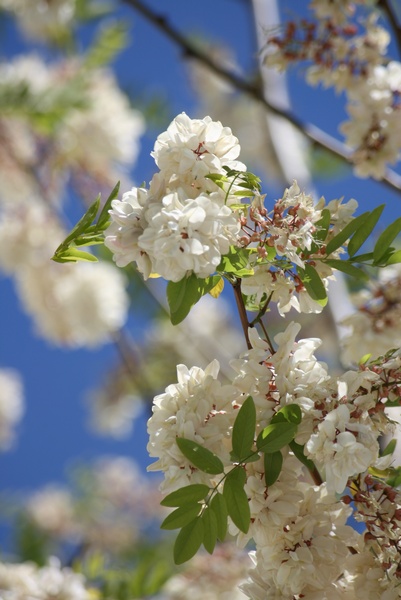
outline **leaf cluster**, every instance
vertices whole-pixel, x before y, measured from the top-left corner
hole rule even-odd
[[[176,564],[184,563],[195,555],[202,544],[208,552],[212,554],[218,540],[223,541],[227,533],[229,516],[237,528],[246,534],[250,528],[251,516],[247,494],[244,488],[246,481],[246,464],[258,461],[263,455],[266,487],[272,486],[279,476],[284,462],[281,451],[288,444],[297,457],[310,468],[314,466],[303,454],[303,448],[293,441],[302,418],[300,406],[294,404],[283,407],[275,415],[267,426],[256,437],[256,409],[253,399],[249,395],[239,410],[233,426],[231,459],[233,464],[228,472],[219,457],[196,442],[185,438],[177,438],[176,442],[182,453],[192,466],[207,474],[221,477],[216,486],[209,486],[205,484],[192,484],[177,490],[166,496],[161,503],[164,506],[175,508],[162,523],[161,527],[168,530],[181,529],[174,544],[174,560]]]
[[[79,248],[85,246],[100,244],[104,242],[104,232],[110,224],[109,213],[112,201],[117,197],[119,190],[119,183],[117,183],[100,211],[99,217],[97,216],[100,208],[100,195],[99,195],[62,243],[58,246],[52,259],[56,262],[62,263],[82,261],[97,262],[97,258],[91,253],[80,250]]]

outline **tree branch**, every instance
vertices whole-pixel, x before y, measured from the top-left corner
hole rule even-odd
[[[395,11],[390,1],[391,0],[378,0],[377,4],[379,8],[381,8],[386,17],[387,18],[396,38],[399,53],[401,54],[401,28],[400,24],[397,19]]]
[[[352,164],[351,159],[352,151],[342,143],[314,125],[303,121],[290,112],[278,106],[273,105],[265,99],[258,84],[249,81],[226,69],[200,49],[171,25],[165,17],[156,13],[140,0],[122,0],[128,5],[134,9],[163,33],[169,39],[182,50],[184,57],[194,58],[200,62],[235,88],[251,97],[262,105],[268,111],[287,120],[308,139],[315,145],[319,147],[348,164]],[[401,175],[387,168],[387,174],[380,182],[394,191],[401,192]]]
[[[249,324],[245,307],[242,295],[241,288],[241,279],[238,278],[233,284],[233,288],[237,306],[243,330],[247,345],[248,350],[252,349],[252,346],[250,342],[248,332]]]

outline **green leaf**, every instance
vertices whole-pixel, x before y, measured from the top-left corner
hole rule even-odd
[[[326,239],[330,225],[331,221],[331,214],[328,209],[324,209],[321,214],[322,214],[321,219],[315,224],[316,228],[316,232],[314,236],[314,241],[311,247],[310,254],[318,252],[320,246],[320,242],[322,242]]]
[[[361,269],[356,267],[348,261],[337,259],[325,259],[323,264],[326,264],[332,268],[343,272],[357,279],[365,281],[369,281],[369,276]]]
[[[246,494],[244,488],[246,477],[245,471],[242,469],[235,468],[227,476],[224,484],[223,493],[226,502],[228,513],[234,523],[243,533],[247,533],[249,529],[251,516],[247,495]]]
[[[79,250],[75,247],[71,247],[56,253],[52,259],[55,262],[63,263],[70,262],[84,261],[89,262],[96,262],[99,260],[93,254]]]
[[[306,262],[305,269],[298,268],[298,274],[308,293],[310,297],[322,306],[326,305],[328,300],[326,290],[324,285],[319,275],[314,267]]]
[[[391,254],[390,255],[386,262],[386,266],[388,265],[401,263],[401,250],[397,250]]]
[[[186,504],[181,506],[168,515],[164,520],[160,526],[161,529],[171,530],[183,527],[193,520],[200,513],[201,507],[200,503],[194,502],[196,503]]]
[[[240,408],[234,423],[232,435],[232,440],[233,452],[238,458],[238,462],[247,457],[251,454],[252,448],[254,442],[256,423],[256,412],[255,405],[251,396],[248,397]]]
[[[187,504],[191,502],[197,502],[205,498],[211,489],[207,485],[201,484],[192,484],[187,486],[173,492],[167,495],[160,503],[162,506],[171,507],[181,506]]]
[[[374,264],[378,264],[384,256],[386,252],[390,247],[392,243],[401,231],[401,216],[392,223],[382,232],[377,241],[373,250]]]
[[[81,234],[84,233],[94,220],[97,214],[99,208],[100,202],[100,194],[86,212],[83,216],[74,227],[71,231],[67,238],[63,241],[62,245],[66,246],[77,237]]]
[[[226,255],[222,256],[220,264],[217,268],[217,272],[232,273],[238,277],[242,277],[252,275],[254,272],[252,268],[249,268],[249,259],[250,253],[249,249],[231,246],[229,251]]]
[[[120,185],[119,181],[115,186],[107,199],[102,209],[98,218],[96,226],[96,230],[102,230],[104,227],[110,220],[109,211],[111,208],[111,204],[113,200],[117,198],[119,191]]]
[[[295,423],[283,422],[278,422],[269,425],[262,430],[257,439],[257,447],[259,451],[266,453],[272,453],[279,450],[288,444],[293,440],[297,430],[297,426]]]
[[[314,463],[304,455],[304,446],[298,444],[294,441],[293,441],[291,442],[290,442],[289,446],[291,450],[299,461],[303,464],[311,471],[314,469]]]
[[[380,455],[382,457],[386,456],[391,455],[394,453],[396,447],[397,441],[396,439],[392,439],[387,445]]]
[[[100,29],[95,40],[84,59],[84,66],[91,69],[98,68],[110,63],[116,56],[120,52],[128,45],[128,28],[125,22],[119,21],[109,23]]]
[[[283,462],[282,452],[278,451],[273,453],[265,454],[264,457],[265,478],[266,486],[268,487],[274,484],[278,477],[281,471]]]
[[[227,520],[228,514],[226,502],[224,497],[221,493],[216,493],[213,497],[210,503],[209,507],[214,513],[216,517],[217,527],[217,536],[219,540],[223,542],[225,538],[227,531]]]
[[[272,420],[272,424],[278,415],[282,415],[286,421],[297,424],[297,425],[301,423],[302,419],[302,412],[300,406],[296,404],[290,404],[282,407],[276,414]]]
[[[370,214],[370,212],[368,211],[353,219],[335,236],[329,241],[326,247],[326,254],[329,255],[343,245],[359,227],[363,224]]]
[[[204,533],[203,544],[206,550],[211,554],[212,554],[218,538],[217,519],[214,511],[207,507],[201,515],[204,527]]]
[[[378,221],[380,217],[385,205],[384,204],[375,208],[368,216],[358,228],[350,240],[348,246],[348,253],[350,257],[354,256],[355,254],[367,239],[370,235]]]
[[[191,440],[183,438],[176,438],[176,442],[183,455],[196,467],[202,471],[211,474],[219,474],[224,472],[224,466],[220,459],[213,453],[199,444]]]
[[[204,537],[204,525],[201,517],[198,517],[186,525],[179,533],[175,542],[173,554],[175,564],[182,564],[192,558],[196,553],[202,544]]]
[[[219,282],[222,276],[218,275],[213,276],[203,279],[199,278],[194,274],[182,279],[178,282],[173,282],[169,281],[167,287],[167,299],[169,304],[172,324],[176,325],[183,321],[188,314],[193,305],[197,303],[201,297],[213,289]]]

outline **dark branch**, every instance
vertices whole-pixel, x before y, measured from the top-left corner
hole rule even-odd
[[[304,122],[289,111],[272,104],[265,99],[262,91],[257,83],[251,82],[226,69],[200,49],[171,25],[165,17],[156,13],[148,7],[140,0],[123,0],[157,28],[176,45],[182,50],[184,57],[196,59],[235,88],[251,97],[262,105],[269,112],[285,119],[304,135],[315,145],[324,149],[331,154],[348,164],[352,164],[351,157],[352,151],[339,141],[314,125]],[[387,174],[380,182],[392,190],[401,191],[401,176],[388,168]]]

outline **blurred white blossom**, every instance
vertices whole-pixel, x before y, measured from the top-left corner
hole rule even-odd
[[[13,369],[0,368],[0,450],[8,450],[13,444],[15,436],[15,428],[21,419],[24,412],[24,398],[22,381],[18,372]]]

